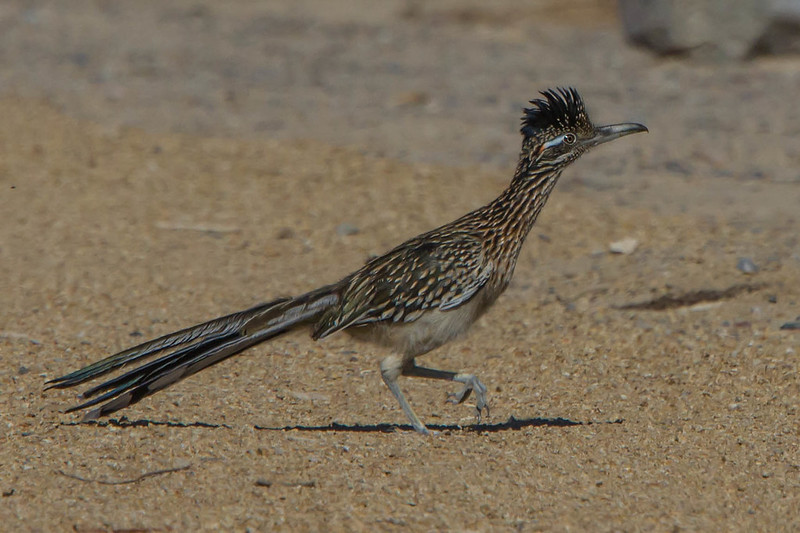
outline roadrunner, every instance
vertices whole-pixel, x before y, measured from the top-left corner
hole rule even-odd
[[[523,140],[518,164],[510,185],[494,201],[450,223],[413,238],[369,262],[340,281],[292,298],[282,298],[169,334],[128,349],[49,382],[51,387],[66,388],[97,378],[119,368],[166,351],[164,355],[86,390],[81,397],[88,400],[66,412],[100,405],[86,414],[84,420],[96,419],[126,407],[216,363],[295,328],[310,327],[313,339],[322,339],[341,330],[393,349],[394,354],[380,361],[381,376],[416,431],[425,434],[430,433],[406,399],[397,382],[401,375],[453,381],[464,385],[458,393],[448,395],[451,403],[461,403],[474,393],[478,423],[488,408],[485,385],[473,374],[418,367],[414,359],[460,336],[493,304],[509,284],[524,241],[564,169],[590,148],[629,134],[648,131],[644,125],[633,123],[594,127],[576,89],[545,90],[523,113],[521,128]]]

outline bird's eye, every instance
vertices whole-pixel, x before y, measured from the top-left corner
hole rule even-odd
[[[574,144],[577,139],[576,135],[572,133],[567,133],[562,135],[557,136],[546,142],[542,146],[542,150],[551,149],[562,150],[564,146],[568,146]]]

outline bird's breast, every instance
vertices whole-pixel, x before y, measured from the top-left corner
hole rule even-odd
[[[420,355],[439,347],[465,333],[468,329],[479,317],[487,307],[482,298],[477,297],[452,310],[443,311],[436,309],[428,310],[413,322],[381,322],[348,328],[346,331],[358,339],[373,342],[392,348],[401,353],[411,356]]]

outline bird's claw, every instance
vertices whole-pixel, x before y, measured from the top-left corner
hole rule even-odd
[[[460,391],[456,393],[448,393],[447,403],[460,404],[467,400],[474,390],[476,398],[476,423],[480,423],[482,418],[482,414],[485,409],[487,419],[490,415],[489,405],[486,400],[486,396],[487,388],[476,376],[469,374],[455,376],[457,377],[453,380],[465,383]]]

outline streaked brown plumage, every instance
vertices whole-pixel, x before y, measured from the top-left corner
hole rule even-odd
[[[88,390],[81,396],[90,400],[68,411],[103,404],[86,414],[87,420],[108,415],[224,359],[299,326],[311,326],[313,339],[320,339],[341,330],[394,349],[397,354],[384,358],[380,364],[382,377],[417,432],[429,433],[426,427],[414,413],[396,382],[400,375],[423,377],[461,382],[464,388],[450,400],[459,404],[474,392],[478,419],[487,408],[485,387],[474,375],[417,367],[415,358],[446,343],[460,335],[491,306],[510,283],[522,244],[565,167],[592,146],[647,129],[638,123],[599,127],[592,126],[578,92],[571,88],[546,91],[526,109],[522,121],[523,144],[517,169],[509,187],[496,200],[454,221],[409,240],[338,282],[294,298],[280,299],[160,337],[114,355],[72,373],[50,381],[52,387],[63,388],[77,385],[168,349],[175,350]]]

